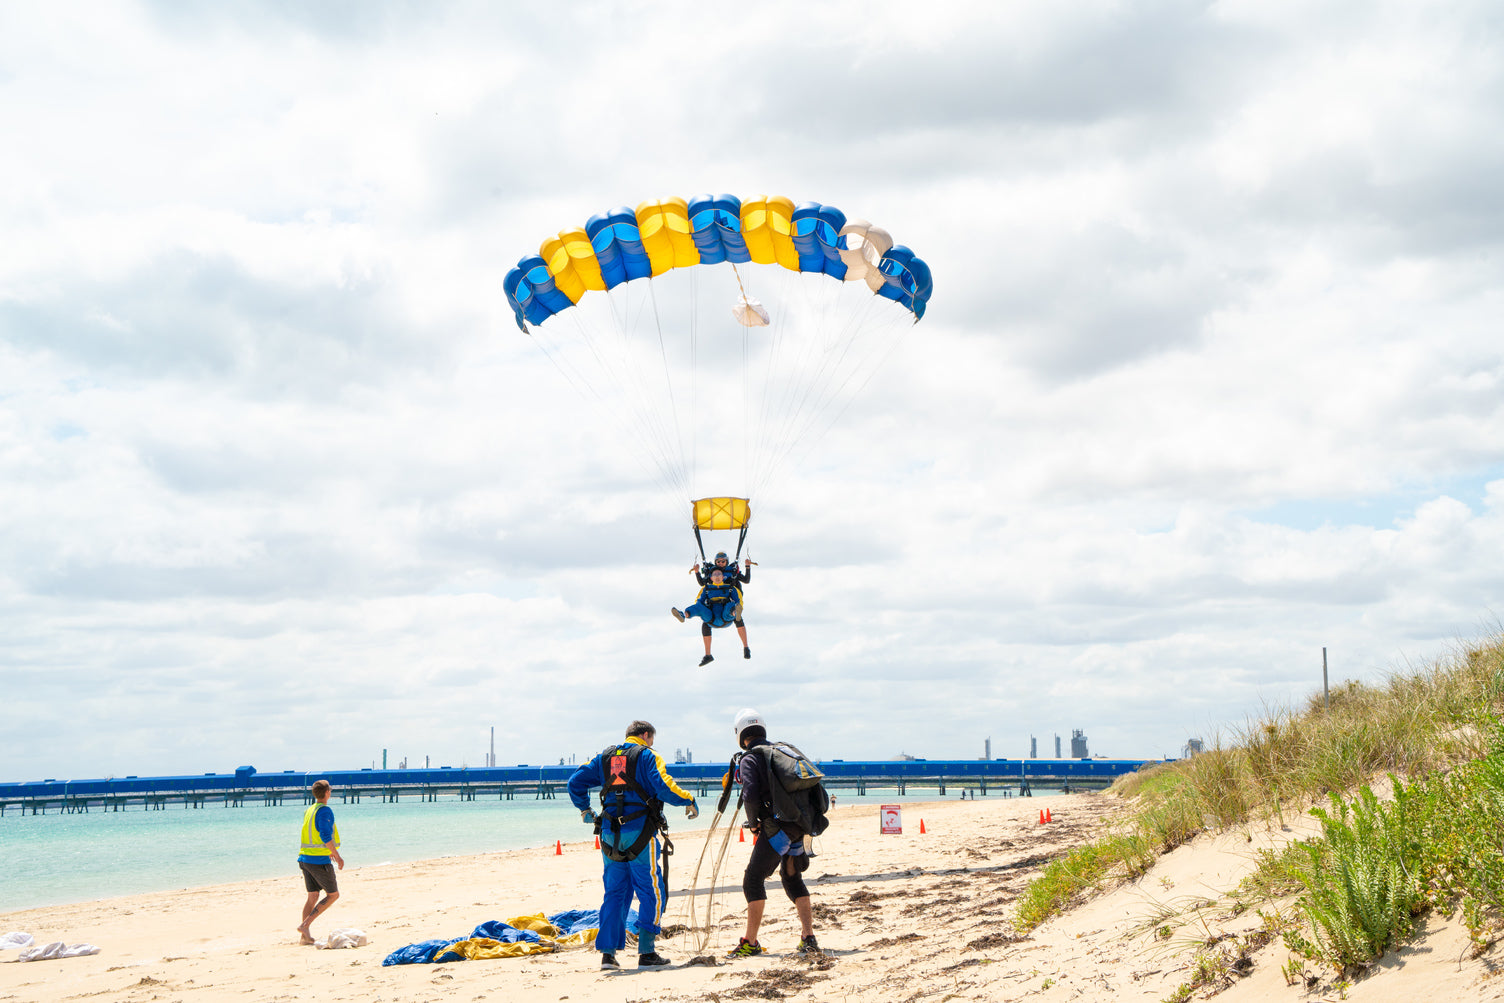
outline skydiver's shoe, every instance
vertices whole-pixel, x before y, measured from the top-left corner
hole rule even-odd
[[[812,934],[803,938],[799,941],[796,949],[798,954],[809,956],[816,956],[824,954],[816,940],[815,936]]]
[[[744,659],[751,659],[750,647],[744,647]]]
[[[701,668],[714,660],[713,655],[706,653],[699,663]]]
[[[685,614],[677,608],[671,608],[671,614],[681,623],[685,622]]]
[[[766,953],[765,949],[756,943],[747,941],[745,938],[740,938],[738,946],[727,954],[727,958],[748,957],[757,956]]]
[[[618,970],[620,966],[614,953],[602,953],[600,966],[602,970]]]
[[[670,965],[671,961],[655,952],[639,955],[638,964],[638,968],[657,967]]]

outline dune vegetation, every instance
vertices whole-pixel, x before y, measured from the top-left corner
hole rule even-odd
[[[1321,835],[1260,854],[1258,868],[1236,892],[1242,906],[1261,910],[1264,944],[1279,937],[1291,953],[1287,982],[1304,976],[1307,962],[1341,980],[1353,977],[1410,935],[1418,918],[1432,910],[1461,917],[1478,952],[1497,939],[1504,913],[1504,636],[1496,636],[1415,671],[1392,674],[1379,685],[1346,681],[1325,697],[1317,692],[1304,708],[1271,710],[1198,756],[1149,768],[1119,781],[1109,792],[1131,805],[1102,837],[1051,863],[1019,899],[1014,924],[1025,932],[1095,892],[1146,873],[1158,857],[1200,833],[1262,823],[1279,824],[1307,812],[1319,819]]]

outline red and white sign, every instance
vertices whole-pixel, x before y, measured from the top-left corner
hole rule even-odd
[[[902,834],[901,805],[881,805],[880,810],[880,830],[882,834]]]

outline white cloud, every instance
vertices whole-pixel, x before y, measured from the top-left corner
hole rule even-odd
[[[755,18],[686,4],[599,3],[539,17],[478,3],[12,8],[0,20],[0,557],[0,679],[14,705],[8,777],[357,766],[380,756],[476,764],[494,723],[505,761],[536,762],[593,750],[632,717],[649,716],[669,743],[717,759],[732,710],[751,702],[818,755],[970,757],[1083,728],[1097,753],[1155,756],[1317,687],[1323,646],[1340,680],[1424,660],[1497,625],[1504,455],[1498,24],[1488,5],[1255,4],[1023,5],[765,5]],[[718,635],[715,664],[698,671],[699,634],[667,616],[693,596],[682,500],[657,492],[613,414],[594,410],[514,325],[500,279],[546,235],[619,203],[703,190],[812,197],[881,223],[930,262],[937,280],[933,305],[830,431],[756,508],[748,620],[753,662]],[[742,414],[725,393],[692,409],[701,439]]]

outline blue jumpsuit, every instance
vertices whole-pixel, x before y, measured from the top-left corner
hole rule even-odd
[[[733,613],[738,613],[742,600],[740,589],[735,584],[725,584],[718,586],[712,584],[703,587],[695,603],[684,610],[686,616],[700,618],[712,627],[722,627],[730,625],[734,622]]]
[[[637,840],[649,818],[643,817],[623,825],[618,838],[607,823],[601,829],[604,893],[595,948],[602,953],[615,953],[625,946],[625,921],[635,892],[638,903],[638,933],[655,934],[661,929],[661,919],[668,896],[666,874],[661,857],[661,840],[656,834],[632,861],[613,861],[605,852],[606,845],[628,849]],[[631,737],[603,752],[575,771],[568,783],[570,799],[579,811],[590,809],[589,790],[605,785],[608,767],[602,762],[614,752],[628,750],[632,744],[644,746],[637,762],[636,781],[653,798],[674,805],[691,805],[695,799],[669,776],[661,758],[638,737]],[[628,790],[625,796],[628,814],[634,814],[645,806],[635,792]]]

